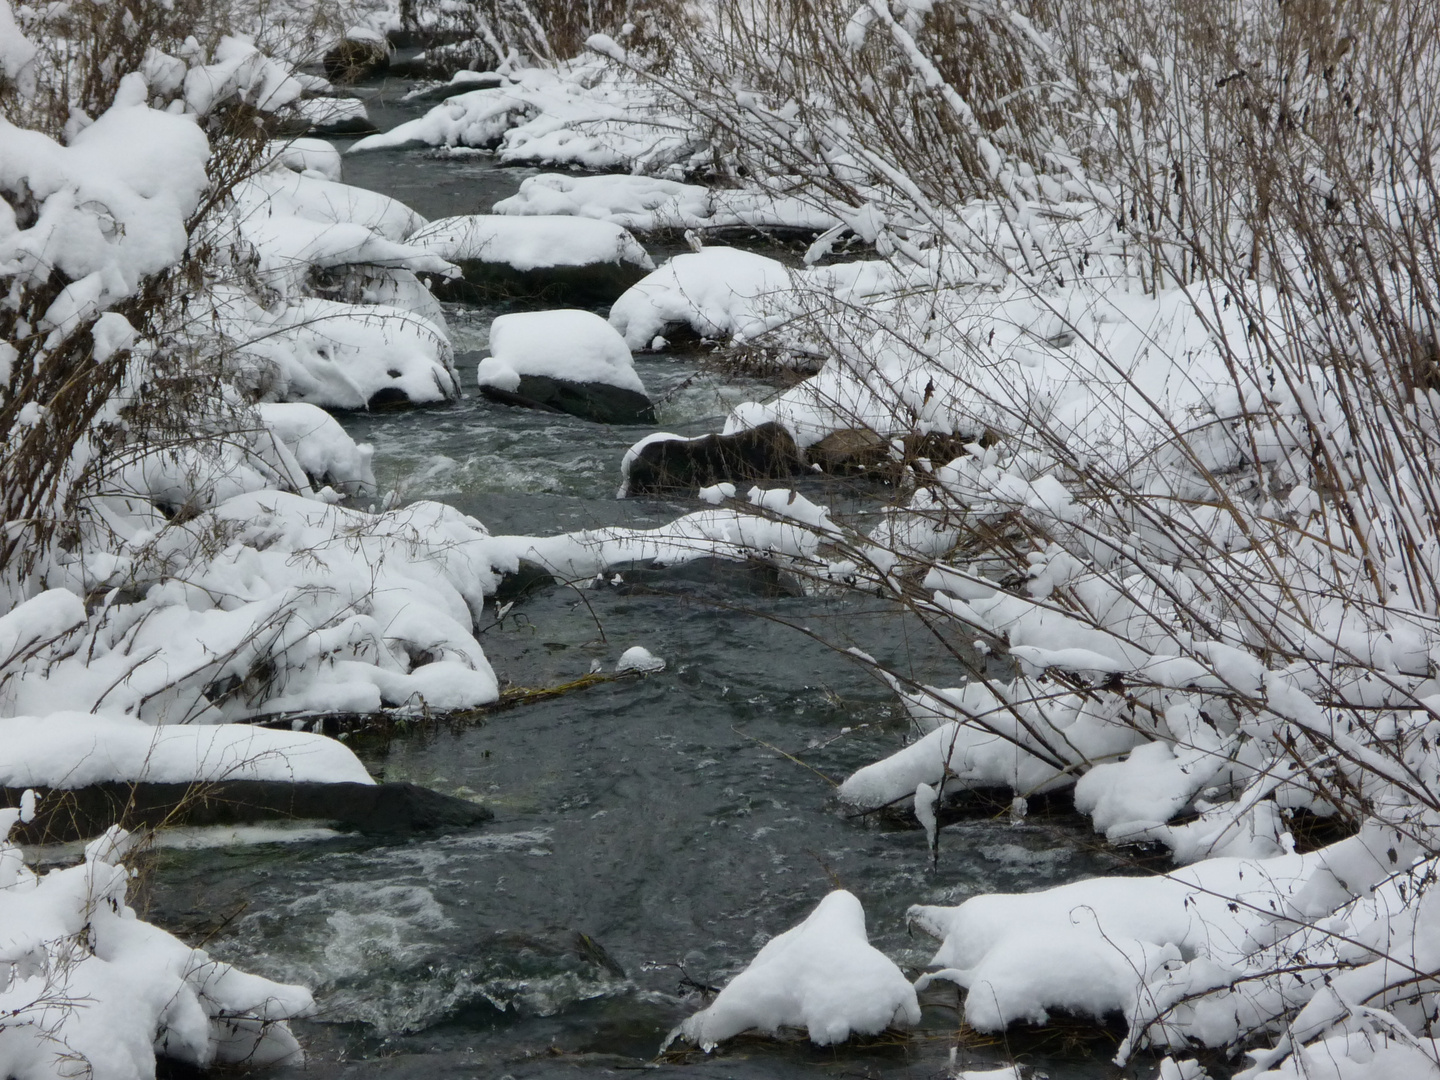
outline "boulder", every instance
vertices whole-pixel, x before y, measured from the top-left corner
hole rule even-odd
[[[692,491],[724,481],[753,482],[786,478],[809,470],[789,430],[774,421],[727,435],[712,434],[692,439],[665,439],[648,442],[631,451],[624,468],[626,475],[626,495],[657,494],[679,490]]]
[[[58,842],[97,836],[115,822],[127,828],[179,825],[237,825],[265,821],[323,821],[366,834],[389,836],[467,829],[494,817],[491,811],[480,805],[409,783],[369,784],[228,780],[205,784],[163,783],[102,783],[71,791],[40,791],[35,820],[16,829],[15,836],[25,842]],[[22,789],[0,787],[0,806],[19,806]]]
[[[491,399],[509,405],[566,414],[601,423],[625,425],[652,424],[657,422],[653,404],[645,394],[629,389],[598,382],[576,382],[543,375],[521,375],[516,389],[512,391],[493,385],[481,384],[481,392]]]

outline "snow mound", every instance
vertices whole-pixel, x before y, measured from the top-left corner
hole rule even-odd
[[[519,376],[541,375],[578,383],[602,383],[645,394],[645,389],[633,365],[631,354],[623,339],[605,320],[590,312],[570,309],[508,314],[493,319],[490,332],[490,357],[481,363],[478,375],[481,385],[496,385],[514,391]]]
[[[733,248],[708,247],[699,252],[679,255],[632,287],[615,302],[610,311],[609,320],[632,350],[640,350],[672,324],[688,324],[699,336],[753,338],[784,319],[773,296],[791,290],[790,275],[784,265],[774,259]]]
[[[532,107],[526,97],[507,88],[480,89],[450,97],[433,108],[423,116],[399,125],[389,131],[366,136],[349,148],[351,153],[384,149],[398,149],[420,145],[483,148],[493,147],[509,128],[530,112]]]
[[[915,990],[896,965],[868,943],[863,907],[853,894],[840,889],[827,895],[803,922],[768,942],[749,965],[724,988],[709,1007],[685,1020],[669,1038],[683,1037],[707,1050],[743,1031],[757,1030],[774,1036],[781,1027],[803,1027],[817,1046],[845,1042],[852,1034],[875,1035],[892,1026],[912,1026],[921,1020]]]
[[[666,664],[664,660],[655,656],[642,646],[633,646],[623,653],[616,665],[616,674],[633,671],[644,673],[652,673],[664,670]]]
[[[411,244],[451,262],[471,261],[508,266],[517,271],[627,263],[648,271],[655,267],[648,253],[627,230],[610,222],[562,217],[509,217],[498,215],[475,215],[439,219],[420,229],[408,239]]]
[[[345,745],[323,735],[239,725],[157,727],[131,717],[77,713],[56,713],[41,717],[0,718],[0,786],[75,789],[102,782],[186,783],[237,780],[374,784],[366,769]]]
[[[280,381],[275,396],[325,407],[354,409],[367,407],[381,392],[418,404],[452,400],[459,392],[449,340],[444,331],[421,315],[379,305],[352,305],[321,299],[302,299],[271,317],[269,332],[248,344],[245,351],[272,361]]]
[[[1267,860],[1213,859],[1154,878],[1097,878],[1027,894],[990,894],[973,897],[955,908],[912,906],[909,919],[943,941],[932,961],[942,976],[966,988],[965,1020],[980,1031],[997,1031],[1014,1022],[1045,1023],[1054,1009],[1097,1018],[1121,1013],[1136,1031],[1187,976],[1197,982],[1243,961],[1251,948],[1250,935],[1276,913],[1292,909],[1316,860],[1290,855]]]
[[[367,444],[356,444],[335,418],[315,405],[297,403],[263,403],[255,407],[263,423],[290,452],[310,479],[349,494],[357,495],[374,492],[376,484],[371,462],[374,449]]]
[[[516,194],[494,204],[494,213],[512,215],[567,215],[608,221],[635,231],[718,228],[740,226],[759,228],[792,228],[823,231],[838,225],[839,219],[795,197],[773,195],[761,189],[714,189],[662,178],[625,174],[590,176],[551,173],[525,178]]]
[[[18,1080],[45,1080],[82,1073],[94,1080],[133,1080],[154,1075],[157,1053],[199,1069],[230,1062],[256,1066],[302,1063],[304,1055],[285,1021],[313,1013],[315,1001],[307,990],[244,973],[142,920],[125,904],[130,873],[118,860],[130,843],[127,833],[116,829],[87,847],[84,862],[38,875],[24,864],[20,849],[7,839],[0,840],[0,924],[6,931],[0,954],[10,974],[0,994],[0,1011],[8,1020],[0,1030],[0,1073]],[[19,812],[9,811],[4,826],[6,837]]]
[[[57,270],[65,284],[43,313],[40,329],[66,332],[137,291],[144,279],[173,265],[186,250],[186,222],[207,186],[208,142],[192,119],[159,112],[145,106],[148,91],[142,77],[130,74],[122,80],[114,105],[63,146],[39,132],[24,130],[0,119],[0,193],[28,191],[36,206],[26,227],[19,228],[7,204],[0,204],[0,273],[16,288],[45,283]]]
[[[319,138],[295,138],[293,139],[272,141],[267,149],[271,161],[297,173],[332,182],[340,182],[342,169],[340,152],[333,144]]]
[[[396,199],[370,190],[336,182],[305,173],[272,168],[246,180],[235,191],[236,214],[241,220],[270,217],[296,217],[329,224],[350,223],[363,225],[385,239],[401,242],[426,223],[425,218]],[[298,144],[317,140],[297,140]]]

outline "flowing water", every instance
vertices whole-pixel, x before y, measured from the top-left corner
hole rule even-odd
[[[493,715],[487,722],[429,728],[355,746],[377,777],[410,780],[485,803],[496,820],[471,833],[390,843],[307,832],[287,842],[158,850],[147,900],[150,915],[248,969],[315,989],[320,1015],[294,1025],[311,1056],[305,1076],[326,1078],[595,1077],[635,1070],[714,1077],[943,1075],[957,1023],[954,993],[931,994],[919,1033],[818,1051],[803,1041],[738,1040],[716,1054],[655,1057],[667,1032],[744,965],[768,938],[799,921],[827,891],[843,885],[863,900],[874,944],[909,970],[925,965],[934,943],[908,936],[903,914],[910,903],[956,903],[975,892],[1028,890],[1116,868],[1073,824],[970,820],[943,828],[938,869],[931,866],[922,832],[897,819],[849,816],[833,797],[833,781],[902,745],[907,726],[891,692],[836,649],[855,644],[916,679],[951,683],[959,677],[944,648],[920,626],[874,598],[809,596],[759,569],[699,564],[685,569],[627,571],[584,587],[554,586],[525,597],[480,637],[502,681],[531,687],[567,683],[640,643],[668,661],[664,673],[597,687]],[[614,499],[624,449],[650,429],[613,428],[494,404],[474,394],[444,408],[341,417],[353,435],[374,445],[381,484],[397,498],[445,498],[498,532],[549,533],[606,523],[661,524],[699,504]],[[479,157],[408,153],[348,159],[346,180],[395,193],[429,216],[486,209],[527,175]],[[711,374],[698,354],[640,360],[639,373],[660,404],[661,428],[686,433],[715,430],[729,403],[773,390]],[[505,309],[446,308],[468,387],[491,318]],[[1082,1054],[1049,1058],[1033,1047],[1028,1057],[1056,1079],[1114,1075]],[[958,1064],[981,1068],[1010,1060],[1006,1045],[970,1043],[958,1053]],[[817,501],[863,501],[865,493],[813,484]]]

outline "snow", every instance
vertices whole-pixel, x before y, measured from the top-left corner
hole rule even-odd
[[[295,138],[281,141],[272,141],[268,151],[274,161],[287,168],[303,175],[309,174],[316,178],[338,183],[341,179],[342,168],[341,155],[334,145],[322,139],[312,138]]]
[[[125,903],[131,874],[120,862],[131,838],[114,828],[102,843],[89,845],[83,862],[38,875],[24,864],[19,849],[7,839],[0,841],[0,924],[7,934],[0,953],[11,974],[0,993],[0,1011],[12,1019],[0,1031],[0,1072],[17,1080],[49,1080],[81,1066],[96,1080],[133,1080],[154,1074],[157,1053],[199,1069],[228,1063],[301,1064],[304,1056],[285,1021],[313,1013],[315,1003],[309,991],[244,973],[142,920]]]
[[[704,163],[707,148],[695,137],[689,123],[663,106],[655,90],[600,59],[569,61],[551,68],[533,67],[507,71],[503,85],[461,93],[438,104],[425,115],[354,143],[349,153],[422,145],[495,149],[499,161],[506,164],[543,164],[575,166],[590,170],[629,170],[652,173],[665,168]]]
[[[666,664],[664,660],[655,656],[645,648],[637,645],[626,650],[618,661],[615,669],[617,674],[633,671],[643,673],[652,673],[664,670]]]
[[[224,780],[374,783],[363,765],[345,745],[323,735],[239,725],[157,727],[134,718],[117,715],[57,712],[48,715],[0,718],[0,786],[73,789],[108,781],[164,783],[210,782]]]
[[[819,232],[836,226],[837,218],[794,196],[777,196],[756,188],[713,188],[656,177],[624,174],[590,176],[549,173],[525,178],[516,194],[496,203],[493,209],[496,214],[521,215],[567,215],[608,221],[636,232],[734,227],[810,229]]]
[[[723,1041],[750,1029],[775,1036],[782,1027],[805,1028],[812,1042],[823,1046],[846,1041],[852,1034],[875,1035],[889,1027],[908,1027],[920,1022],[920,1010],[913,987],[893,962],[869,945],[861,902],[850,892],[838,890],[827,895],[803,922],[768,942],[745,969],[723,988],[711,1005],[683,1022],[669,1038],[683,1037],[708,1051]]]
[[[289,451],[310,478],[321,480],[347,494],[357,495],[375,492],[376,485],[371,463],[373,448],[367,444],[357,444],[333,417],[314,405],[297,403],[263,403],[255,406],[262,422]]]
[[[284,308],[258,325],[268,327],[268,333],[247,344],[246,351],[273,363],[278,381],[276,396],[332,408],[363,409],[380,390],[398,390],[413,404],[449,401],[460,394],[449,338],[442,329],[421,315],[382,305],[355,305],[309,297]]]
[[[260,490],[235,496],[169,529],[141,530],[110,559],[61,564],[55,575],[105,599],[91,618],[82,619],[77,594],[62,588],[32,599],[0,619],[0,641],[17,654],[0,689],[0,716],[40,716],[66,711],[135,717],[150,724],[204,724],[265,716],[474,707],[497,699],[497,681],[474,634],[475,623],[501,572],[517,565],[506,545],[489,537],[479,523],[439,504],[421,503],[376,516],[293,494]],[[139,584],[141,598],[120,593]]]
[[[357,97],[308,97],[296,103],[296,110],[299,116],[316,128],[325,128],[335,125],[368,124],[370,118],[365,103]]]
[[[733,248],[708,247],[699,252],[678,255],[625,292],[611,307],[609,320],[633,351],[641,349],[673,324],[687,324],[700,336],[754,338],[785,318],[776,308],[772,295],[790,290],[790,274],[782,264],[771,258]]]
[[[508,266],[518,271],[611,264],[627,264],[648,271],[655,265],[646,251],[627,230],[608,222],[560,217],[537,217],[519,218],[496,215],[476,215],[441,219],[424,226],[410,236],[409,243],[452,262],[471,261]]]
[[[146,85],[138,74],[124,78],[114,104],[63,146],[38,132],[20,129],[0,118],[0,192],[29,191],[38,205],[33,223],[23,229],[0,222],[0,274],[21,285],[45,282],[57,270],[68,281],[41,315],[40,328],[64,333],[136,292],[145,277],[177,262],[186,247],[185,219],[194,211],[207,184],[208,143],[192,119],[156,111],[146,107]],[[96,204],[107,209],[103,218],[92,211]]]
[[[492,321],[489,337],[491,357],[481,362],[478,378],[482,384],[498,385],[513,392],[521,375],[542,375],[577,383],[601,383],[645,394],[645,388],[634,368],[631,354],[624,341],[604,319],[585,310],[564,309],[540,312],[509,313]],[[516,377],[513,386],[507,373]]]
[[[363,225],[385,239],[401,243],[427,222],[425,218],[392,197],[303,172],[272,168],[261,172],[240,184],[234,194],[238,217],[244,220],[254,216],[292,218],[298,217],[321,223]]]

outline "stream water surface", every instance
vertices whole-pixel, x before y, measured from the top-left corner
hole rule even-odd
[[[739,1039],[714,1055],[656,1055],[667,1032],[748,962],[766,940],[802,919],[827,891],[843,885],[864,902],[873,943],[909,970],[925,965],[935,943],[908,936],[903,915],[911,903],[955,903],[978,892],[1028,890],[1116,868],[1073,824],[970,820],[943,829],[938,869],[931,866],[922,832],[897,820],[849,816],[833,797],[833,781],[904,744],[906,724],[891,692],[835,648],[855,644],[915,678],[952,685],[960,673],[925,629],[873,598],[806,595],[761,570],[701,564],[680,570],[630,570],[584,588],[555,586],[527,595],[480,637],[501,681],[530,687],[567,683],[640,643],[668,661],[665,671],[498,713],[483,723],[443,724],[355,745],[374,774],[483,801],[496,819],[475,832],[387,844],[311,831],[284,842],[157,851],[147,901],[150,916],[248,969],[315,989],[320,1014],[294,1025],[311,1056],[304,1075],[318,1078],[589,1077],[639,1070],[710,1077],[944,1076],[957,1025],[954,994],[936,993],[915,1036],[817,1050],[800,1040]],[[401,499],[444,498],[496,532],[544,534],[602,524],[660,525],[699,503],[616,500],[620,455],[649,429],[615,428],[492,404],[472,390],[490,318],[514,305],[477,308],[446,307],[468,393],[462,401],[434,409],[342,416],[353,436],[373,444],[381,485]],[[345,180],[394,194],[430,217],[486,210],[529,173],[498,168],[486,156],[388,152],[347,159]],[[717,429],[728,404],[774,391],[709,372],[701,352],[637,362],[659,406],[660,428],[687,434]],[[1052,1057],[1034,1049],[1024,1056],[1056,1079],[1114,1076],[1114,1069],[1079,1053]],[[958,1051],[958,1064],[980,1069],[1012,1060],[1006,1044],[970,1040]],[[384,127],[419,110],[394,103],[383,83],[373,111]],[[884,495],[816,485],[811,498],[859,505]]]

